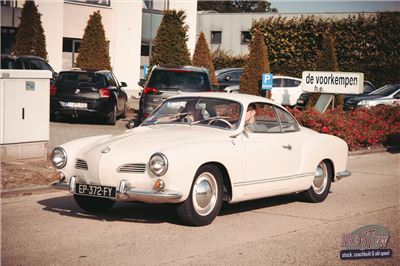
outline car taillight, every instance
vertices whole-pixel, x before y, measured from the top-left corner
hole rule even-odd
[[[143,90],[143,94],[161,94],[159,90],[155,88],[147,87]]]
[[[50,96],[55,96],[56,92],[57,92],[57,88],[56,85],[51,85],[50,88]]]
[[[104,98],[108,98],[110,95],[110,90],[107,88],[103,88],[99,89],[99,91],[100,97]]]

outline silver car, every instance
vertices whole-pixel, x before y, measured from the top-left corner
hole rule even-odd
[[[213,91],[208,70],[204,68],[190,66],[174,67],[154,66],[146,83],[144,84],[139,103],[139,115],[138,120],[141,121],[145,118],[159,105],[165,100],[172,96],[188,93],[199,92],[208,92]]]
[[[345,106],[345,110],[351,110],[360,107],[370,107],[384,105],[400,105],[400,84],[389,84],[378,89],[367,95],[356,97],[351,98],[347,101]]]

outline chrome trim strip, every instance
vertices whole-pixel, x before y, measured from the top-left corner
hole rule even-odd
[[[338,180],[344,177],[347,177],[351,175],[351,172],[347,170],[341,172],[338,172],[336,175],[336,177]]]
[[[69,191],[72,193],[74,192],[75,188],[76,181],[76,177],[74,176],[72,176],[69,183],[62,181],[56,181],[52,183],[51,182],[51,187],[55,189]]]
[[[146,164],[132,163],[128,164],[124,164],[118,167],[117,170],[118,173],[144,173],[146,168]]]
[[[288,176],[278,177],[271,178],[265,179],[256,180],[239,182],[232,184],[236,187],[251,185],[266,183],[273,182],[289,180],[298,178],[302,178],[312,176],[316,173],[312,172],[308,172],[310,173],[306,173]]]
[[[134,188],[130,188],[126,190],[124,194],[123,192],[122,197],[127,196],[128,196],[129,200],[138,201],[148,203],[170,203],[175,202],[183,196],[182,193],[176,191],[166,190],[160,191],[150,190],[146,190]],[[119,192],[117,196],[121,196]]]
[[[88,165],[86,161],[82,159],[76,159],[75,164],[75,168],[78,169],[84,170],[88,170]]]

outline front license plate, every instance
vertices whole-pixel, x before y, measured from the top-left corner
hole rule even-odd
[[[70,102],[69,102],[67,102],[66,105],[67,107],[76,108],[87,108],[87,103]]]
[[[116,196],[116,187],[102,186],[96,185],[80,184],[76,184],[75,190],[75,194],[92,196],[106,198],[115,198]]]

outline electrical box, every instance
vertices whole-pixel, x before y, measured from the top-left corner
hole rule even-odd
[[[41,142],[47,143],[49,139],[50,85],[50,79],[52,75],[51,71],[37,70],[5,70],[0,70],[0,143],[3,149],[6,144],[9,151],[11,145],[18,145],[19,153],[21,153],[21,144],[27,143],[32,148],[32,143]]]

